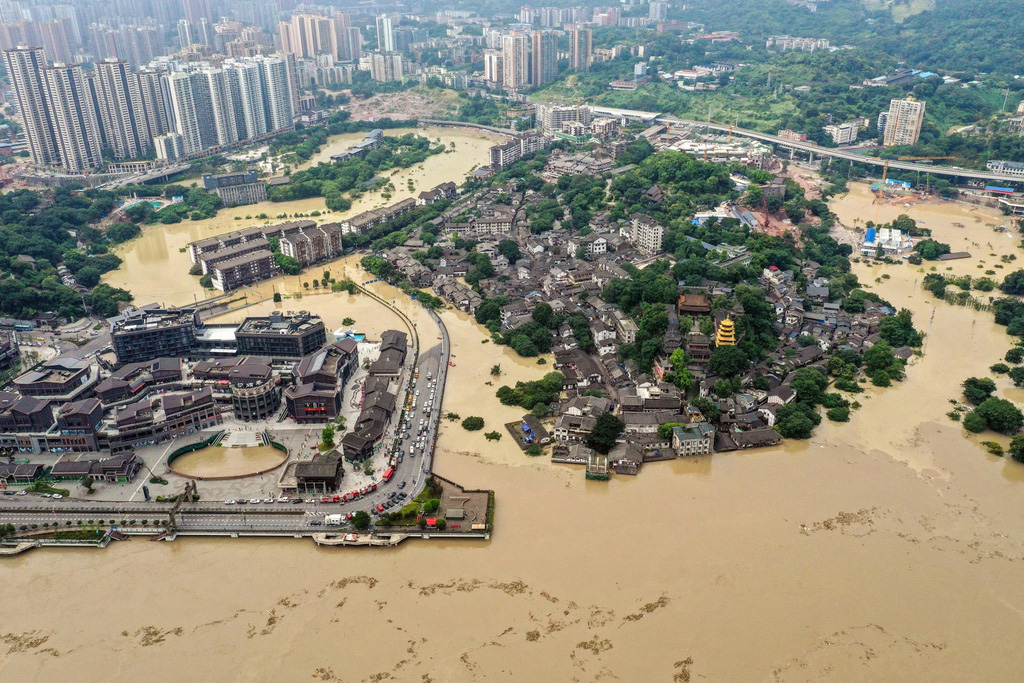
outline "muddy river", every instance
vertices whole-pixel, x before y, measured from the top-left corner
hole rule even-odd
[[[301,541],[185,541],[168,544],[131,541],[100,551],[37,551],[0,563],[5,605],[0,648],[0,676],[6,680],[118,678],[239,680],[406,681],[536,680],[719,681],[1020,680],[1024,601],[1018,591],[1024,556],[1024,484],[1017,464],[987,455],[944,415],[964,376],[982,375],[1010,344],[989,314],[934,301],[918,288],[927,267],[857,265],[858,274],[895,305],[910,308],[928,336],[924,355],[909,368],[907,380],[889,390],[867,392],[849,424],[821,426],[813,440],[777,449],[646,465],[639,476],[587,483],[579,469],[526,457],[505,439],[495,444],[446,422],[437,459],[437,471],[468,486],[494,488],[497,496],[496,532],[491,542],[412,542],[390,551],[322,550]],[[444,398],[445,410],[483,416],[489,428],[519,415],[493,398],[497,384],[539,376],[546,368],[496,348],[474,324],[448,312],[455,362]],[[950,265],[957,272],[979,272],[1017,250],[1017,240],[993,231],[1002,219],[996,212],[947,204],[911,208],[943,240],[976,255]],[[873,206],[870,194],[858,185],[834,205],[846,224],[893,217],[905,208]],[[356,326],[374,321],[368,310],[359,312]],[[488,387],[494,363],[503,371]]]

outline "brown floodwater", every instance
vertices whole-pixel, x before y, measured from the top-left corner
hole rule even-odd
[[[237,477],[259,473],[273,468],[281,464],[287,457],[285,453],[270,446],[237,446],[233,447],[212,446],[180,456],[174,460],[170,467],[175,473],[190,477],[202,478]]]
[[[191,266],[186,247],[189,242],[254,225],[279,223],[293,218],[297,214],[309,214],[318,210],[322,215],[314,219],[324,222],[336,221],[347,216],[396,202],[447,181],[460,183],[470,171],[489,162],[487,149],[496,142],[497,136],[472,129],[425,127],[385,131],[388,136],[414,132],[445,144],[451,151],[431,156],[421,164],[405,169],[385,172],[385,176],[391,179],[395,189],[387,200],[378,193],[367,193],[353,202],[352,208],[346,212],[333,212],[327,209],[322,197],[279,203],[269,202],[220,210],[214,218],[198,221],[186,221],[177,224],[144,226],[140,237],[118,247],[116,253],[124,260],[119,269],[105,275],[103,281],[113,286],[126,288],[133,293],[137,304],[157,302],[167,305],[184,305],[220,293],[213,290],[204,290],[199,284],[199,277],[187,274]],[[313,161],[326,160],[330,155],[351,146],[352,142],[363,137],[359,134],[346,134],[331,140]],[[304,281],[301,275],[291,279],[285,278],[238,291],[238,295],[262,298],[261,292],[271,292],[278,287]],[[267,219],[255,219],[265,213]]]
[[[719,455],[645,466],[639,476],[587,483],[579,469],[526,457],[505,438],[494,444],[445,422],[436,470],[468,487],[493,487],[497,498],[496,530],[491,542],[409,542],[394,550],[322,549],[297,541],[188,540],[167,544],[131,541],[100,551],[35,551],[0,563],[0,580],[6,589],[0,676],[10,680],[70,677],[80,681],[122,678],[239,680],[412,681],[527,680],[730,681],[1019,680],[1024,601],[1018,590],[1024,553],[1024,486],[1018,464],[988,455],[945,415],[963,377],[984,374],[1010,343],[988,314],[935,301],[919,288],[926,267],[857,265],[857,274],[896,306],[910,308],[927,336],[925,354],[909,367],[907,380],[887,390],[867,390],[848,425],[822,424],[813,440],[770,450]],[[500,383],[540,376],[547,369],[481,340],[487,336],[461,314],[445,312],[457,365],[450,369],[444,410],[483,416],[489,428],[520,413],[498,404],[493,392]],[[927,209],[936,238],[951,242],[956,231],[999,254],[1017,253],[1016,242],[991,230],[1002,218],[989,212],[947,204]],[[857,185],[834,205],[846,224],[879,214]],[[981,254],[949,266],[964,273],[999,262]],[[493,364],[501,364],[501,377],[489,376]]]

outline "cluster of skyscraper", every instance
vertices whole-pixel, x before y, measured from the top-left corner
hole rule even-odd
[[[280,22],[278,32],[282,51],[295,54],[299,58],[313,59],[323,55],[330,55],[341,61],[356,61],[362,56],[362,38],[359,28],[351,25],[350,14],[343,12],[336,12],[329,16],[314,14],[294,14],[288,22]]]
[[[21,46],[4,52],[5,63],[18,102],[32,159],[36,164],[62,167],[72,173],[97,169],[103,162],[105,149],[114,160],[131,160],[155,155],[162,159],[176,159],[196,155],[208,148],[227,145],[292,127],[298,99],[294,60],[290,56],[262,56],[225,60],[216,67],[206,63],[166,64],[166,70],[133,71],[126,61],[111,58],[96,63],[94,73],[86,74],[80,65],[48,64],[43,48]]]
[[[485,79],[509,90],[518,90],[530,87],[539,87],[554,80],[558,73],[558,32],[542,30],[529,32],[514,31],[500,36],[500,48],[485,51]],[[570,65],[574,70],[585,71],[589,69],[593,60],[592,29],[576,25],[571,31]]]

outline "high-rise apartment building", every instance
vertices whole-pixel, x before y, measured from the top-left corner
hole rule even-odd
[[[54,20],[37,22],[41,41],[48,58],[55,61],[72,62],[72,51],[64,22],[55,18]]]
[[[382,52],[394,52],[396,49],[394,33],[394,20],[390,15],[383,14],[376,16],[376,34],[378,45],[378,50]]]
[[[571,36],[571,66],[573,70],[582,71],[588,71],[592,62],[592,29],[584,27],[578,26],[573,28]]]
[[[351,26],[351,16],[345,12],[335,12],[333,18],[336,37],[337,52],[336,57],[341,60],[354,61],[359,59],[362,55],[362,37],[359,28]]]
[[[666,21],[668,12],[669,5],[668,2],[656,0],[649,3],[649,20],[661,22]]]
[[[503,87],[515,90],[526,88],[529,83],[529,53],[527,36],[516,32],[503,36],[502,51]]]
[[[267,122],[263,107],[264,95],[259,64],[251,61],[235,63],[227,62],[224,67],[232,95],[235,117],[235,124],[240,139],[256,138],[267,133]]]
[[[289,76],[289,69],[285,57],[262,57],[257,59],[260,66],[261,81],[264,89],[264,100],[266,107],[266,118],[269,132],[291,128],[293,126],[294,110],[292,105],[293,95],[293,86]]]
[[[59,161],[62,167],[71,172],[82,172],[97,168],[102,164],[101,139],[96,112],[81,66],[56,63],[43,71],[44,90],[48,109],[52,119]]]
[[[338,56],[337,32],[334,19],[329,17],[311,14],[294,14],[290,23],[282,23],[282,50],[293,53],[298,57],[311,59],[321,54],[327,54]],[[286,31],[288,35],[286,40],[284,35]]]
[[[183,13],[186,21],[193,25],[198,25],[203,18],[212,25],[214,18],[211,8],[210,0],[182,0]]]
[[[387,53],[379,52],[375,52],[370,54],[370,70],[372,79],[379,82],[389,82],[402,80],[404,76],[402,56],[398,53],[393,52]]]
[[[558,41],[556,33],[544,31],[536,31],[531,34],[530,84],[538,87],[555,80],[558,72]]]
[[[892,99],[885,125],[883,141],[884,146],[911,145],[916,144],[920,136],[925,110],[925,102],[911,97],[904,99]]]
[[[484,53],[485,79],[492,84],[500,85],[503,81],[503,61],[501,52],[494,50],[486,50]]]
[[[96,79],[97,110],[103,138],[116,159],[132,159],[145,155],[151,146],[151,135],[138,77],[130,69],[127,62],[110,57],[95,64]]]
[[[147,122],[148,133],[154,138],[168,133],[172,129],[168,117],[164,91],[162,87],[163,75],[159,72],[146,70],[136,74],[141,99]]]
[[[198,153],[204,148],[204,144],[201,133],[196,99],[193,86],[194,80],[191,74],[183,72],[172,72],[166,76],[166,82],[169,100],[168,114],[171,121],[173,131],[181,136],[181,147],[184,155],[190,155]]]
[[[205,86],[210,92],[210,107],[209,112],[216,138],[216,145],[227,145],[236,142],[240,139],[237,130],[234,103],[230,86],[224,70],[220,68],[211,68],[200,71],[200,77],[205,79]]]
[[[52,121],[46,100],[42,74],[47,65],[43,48],[20,46],[14,49],[4,51],[5,66],[16,96],[32,159],[36,164],[45,165],[55,164],[59,162],[56,139]]]

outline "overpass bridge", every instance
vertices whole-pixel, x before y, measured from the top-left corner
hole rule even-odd
[[[926,164],[871,157],[839,148],[823,147],[814,143],[789,140],[773,135],[752,130],[701,121],[681,119],[668,115],[661,115],[655,121],[667,125],[677,125],[703,128],[745,137],[766,143],[822,157],[836,158],[881,168],[887,164],[889,168],[955,178],[978,180],[990,183],[1010,184],[1014,186],[1024,183],[1024,178],[1017,176],[983,170],[968,169],[954,166]]]

